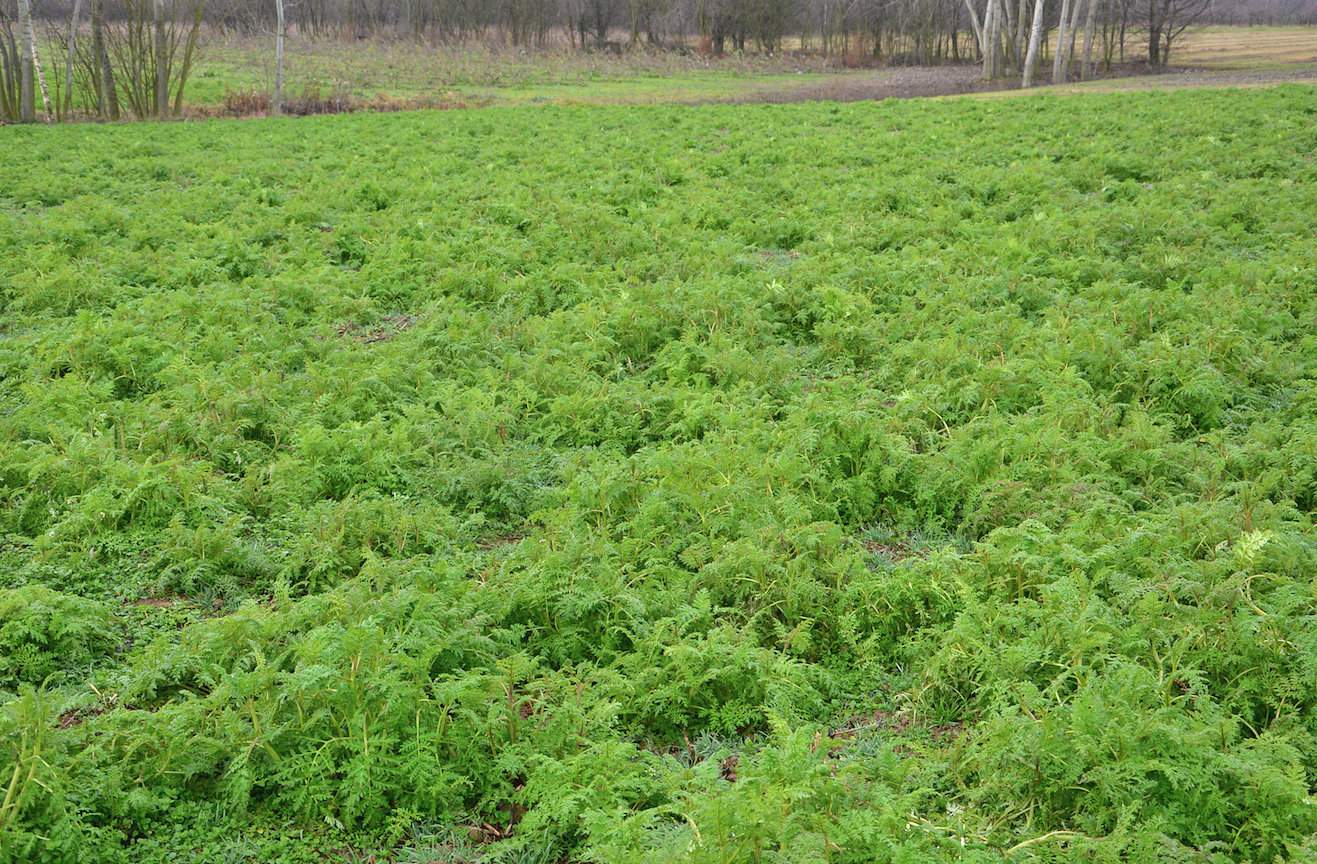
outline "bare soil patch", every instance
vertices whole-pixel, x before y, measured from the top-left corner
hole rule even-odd
[[[385,315],[375,327],[364,326],[355,322],[342,322],[335,327],[337,335],[347,338],[351,338],[366,344],[371,344],[389,341],[412,327],[417,320],[414,316],[405,314]]]

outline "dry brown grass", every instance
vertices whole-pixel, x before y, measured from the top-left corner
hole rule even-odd
[[[1233,69],[1303,63],[1317,63],[1317,27],[1213,27],[1187,33],[1173,51],[1171,59],[1177,65],[1211,68]]]

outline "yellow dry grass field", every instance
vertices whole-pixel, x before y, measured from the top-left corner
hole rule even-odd
[[[1234,69],[1308,63],[1317,63],[1317,27],[1212,27],[1187,33],[1172,52],[1171,61],[1175,65],[1211,68]]]

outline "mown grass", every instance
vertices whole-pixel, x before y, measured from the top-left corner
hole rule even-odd
[[[1188,31],[1172,55],[1175,63],[1194,67],[1232,69],[1279,68],[1294,64],[1317,64],[1317,27],[1278,26],[1274,27],[1207,27]]]
[[[1317,855],[1317,593],[1317,236],[1317,89],[838,105],[503,109],[263,121],[0,129],[0,657],[0,861],[21,861],[675,861],[1302,861]]]

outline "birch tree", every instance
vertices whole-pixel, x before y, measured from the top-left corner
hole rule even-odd
[[[20,79],[19,94],[20,107],[19,118],[23,123],[35,121],[33,67],[34,67],[35,43],[30,0],[18,0],[18,13],[20,33],[21,51],[19,74]]]
[[[1072,0],[1062,0],[1062,4],[1058,28],[1057,48],[1053,60],[1053,83],[1060,83],[1064,81],[1063,64],[1064,51],[1067,40],[1066,24],[1069,17]]]
[[[1071,10],[1071,16],[1067,26],[1068,40],[1063,69],[1063,80],[1069,80],[1070,69],[1074,61],[1078,44],[1078,38],[1080,27],[1080,18],[1085,6],[1085,0],[1074,0]],[[1090,4],[1093,0],[1087,0]]]
[[[286,30],[284,0],[275,0],[276,16],[275,70],[274,91],[271,108],[273,114],[277,115],[282,112],[283,104],[284,59]]]
[[[1012,33],[1016,25],[1014,17],[1013,7],[1010,0],[995,0],[998,5],[998,18],[996,26],[997,37],[993,44],[1000,47],[1001,51],[998,63],[1003,63],[1008,67],[1016,62],[1017,54],[1014,50],[1014,41],[1012,37]]]
[[[1099,0],[1087,0],[1088,4],[1085,28],[1085,34],[1082,65],[1080,74],[1082,80],[1088,80],[1095,72],[1093,56],[1096,22],[1096,13]]]
[[[988,80],[994,79],[997,74],[996,29],[997,17],[996,13],[997,3],[993,0],[988,0],[982,27],[982,36],[981,49],[983,60],[983,77]]]
[[[976,10],[971,0],[964,0],[965,6],[969,13],[971,27],[981,56],[983,55],[985,46],[984,32]]]
[[[1035,0],[1035,5],[1026,59],[1025,58],[1022,82],[1022,87],[1028,88],[1033,86],[1042,39],[1045,9],[1045,0]]]
[[[1053,83],[1065,83],[1069,76],[1069,69],[1075,50],[1079,17],[1085,0],[1063,0],[1053,72]]]

